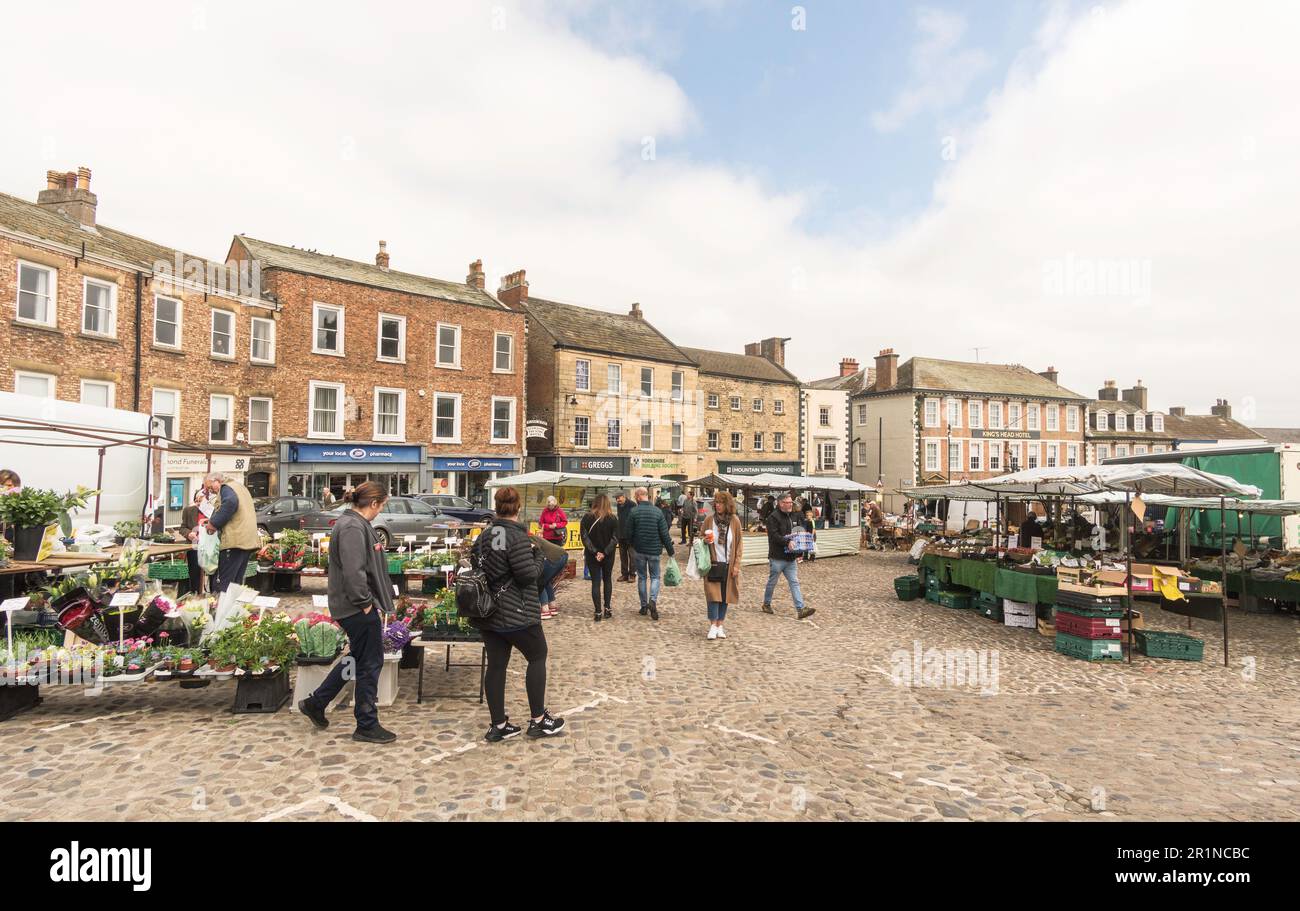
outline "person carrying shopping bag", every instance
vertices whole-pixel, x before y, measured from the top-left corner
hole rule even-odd
[[[715,495],[713,513],[704,520],[700,530],[700,539],[709,550],[710,566],[704,578],[704,588],[710,626],[707,636],[708,640],[727,639],[724,623],[729,605],[739,604],[739,589],[740,569],[743,556],[743,530],[736,512],[736,503],[733,495],[726,491],[720,491]]]

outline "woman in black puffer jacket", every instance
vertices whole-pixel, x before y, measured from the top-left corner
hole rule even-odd
[[[509,723],[505,710],[505,680],[512,648],[517,648],[528,662],[525,680],[531,715],[527,736],[542,737],[557,734],[564,728],[564,720],[550,715],[545,706],[547,644],[542,628],[537,584],[541,573],[542,557],[530,540],[527,528],[518,521],[520,498],[515,487],[503,487],[495,493],[496,518],[480,536],[474,547],[497,605],[490,617],[475,622],[483,635],[487,656],[485,690],[492,724],[484,738],[490,742],[498,742],[521,734],[521,728]]]

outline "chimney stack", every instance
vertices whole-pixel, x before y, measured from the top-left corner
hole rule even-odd
[[[1115,380],[1106,380],[1103,388],[1098,391],[1098,400],[1103,401],[1119,401],[1119,391]]]
[[[1059,374],[1054,366],[1050,366],[1047,370],[1039,373],[1040,376],[1055,384],[1059,383]]]
[[[1122,394],[1123,400],[1137,407],[1139,410],[1144,412],[1148,410],[1148,390],[1139,379],[1134,387],[1124,390]]]
[[[842,378],[856,374],[859,370],[859,365],[856,359],[850,358],[843,358],[840,362],[839,376]]]
[[[390,259],[389,255],[386,250],[386,241],[380,239],[379,244],[379,250],[375,258],[375,264],[384,271],[388,271],[389,267]]]
[[[644,318],[639,302],[634,302],[629,313],[631,317],[639,320]]]
[[[467,285],[480,291],[485,290],[486,282],[486,278],[483,268],[482,260],[478,259],[469,265],[469,271],[466,281]]]
[[[38,194],[37,205],[52,210],[64,217],[87,226],[94,226],[96,219],[97,196],[90,190],[91,170],[83,166],[75,172],[65,172],[47,171],[47,188]]]
[[[1168,414],[1173,417],[1177,417],[1181,418],[1186,416],[1186,408],[1183,406],[1176,406],[1168,408]]]
[[[503,277],[498,291],[498,298],[508,307],[515,310],[523,310],[528,300],[528,284],[526,278],[526,270],[519,270]]]
[[[1211,414],[1223,418],[1228,419],[1232,419],[1232,408],[1226,399],[1218,399],[1215,404],[1211,409]]]
[[[898,363],[899,357],[892,348],[881,349],[875,359],[876,367],[876,380],[875,387],[876,391],[886,391],[896,387],[898,380]]]

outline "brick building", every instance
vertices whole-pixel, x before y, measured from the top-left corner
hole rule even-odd
[[[1120,390],[1114,380],[1106,380],[1096,399],[1089,404],[1088,433],[1089,462],[1101,462],[1112,457],[1122,458],[1131,455],[1141,455],[1166,452],[1176,448],[1175,435],[1167,425],[1167,415],[1149,408],[1148,390],[1140,380],[1131,388]]]
[[[700,392],[703,403],[702,427],[698,438],[696,467],[690,474],[691,478],[714,472],[737,474],[777,473],[794,475],[801,474],[799,442],[800,414],[800,381],[784,367],[785,344],[789,339],[771,338],[747,345],[743,354],[685,347],[681,349],[698,365]]]
[[[243,471],[252,452],[270,445],[269,426],[256,402],[273,394],[278,359],[274,344],[260,347],[254,339],[278,319],[278,306],[260,298],[245,276],[232,275],[224,265],[131,235],[100,222],[89,168],[73,172],[49,172],[35,203],[0,193],[0,298],[7,307],[0,339],[0,386],[25,394],[150,413],[156,416],[155,429],[173,441],[170,454],[156,460],[156,471],[171,479],[167,505],[186,504],[199,475],[210,468]]]
[[[280,308],[274,336],[280,363],[275,373],[274,423],[277,445],[273,453],[259,454],[253,470],[271,475],[271,488],[279,493],[318,496],[326,486],[336,493],[367,478],[385,481],[393,493],[443,491],[473,498],[493,476],[521,471],[524,452],[521,420],[525,412],[524,318],[487,294],[481,261],[471,264],[465,282],[452,282],[394,270],[383,240],[373,265],[238,235],[231,241],[229,263],[258,262],[264,296]]]
[[[524,270],[506,276],[497,294],[502,303],[528,316],[528,443],[536,468],[613,475],[635,474],[677,480],[695,476],[701,460],[697,451],[700,436],[699,371],[694,361],[646,320],[638,303],[626,315],[531,297]]]
[[[883,480],[886,508],[900,510],[904,501],[892,491],[902,486],[986,478],[1018,469],[1085,464],[1085,414],[1089,399],[1060,386],[1054,368],[1039,374],[1019,365],[982,364],[915,357],[900,366],[894,349],[885,349],[877,356],[874,383],[852,397],[854,440],[866,444],[865,465],[853,465],[853,479],[872,486]]]

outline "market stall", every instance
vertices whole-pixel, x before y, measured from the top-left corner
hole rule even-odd
[[[652,490],[664,484],[664,480],[646,476],[633,476],[590,474],[543,470],[493,479],[485,485],[490,492],[500,487],[510,486],[518,489],[522,500],[520,521],[529,523],[532,532],[537,533],[536,521],[545,507],[547,498],[554,495],[568,517],[566,550],[581,550],[582,546],[578,529],[580,519],[590,506],[592,499],[602,493],[612,496],[619,491],[625,491],[630,495],[635,488],[643,486]]]

